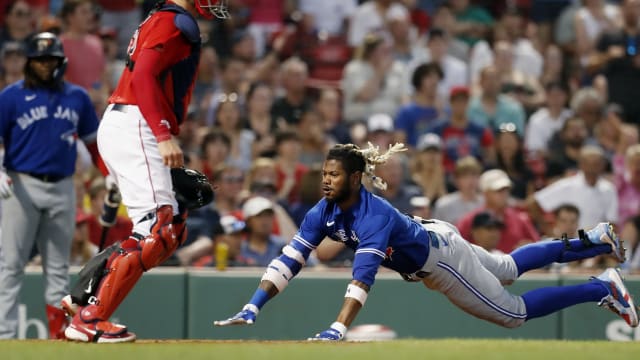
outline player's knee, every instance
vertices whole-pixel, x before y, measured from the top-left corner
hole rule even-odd
[[[146,271],[160,264],[168,258],[176,249],[186,234],[186,227],[184,221],[175,221],[173,214],[173,207],[166,205],[158,209],[156,216],[156,221],[151,230],[151,234],[144,239],[140,241],[141,255],[142,264]]]

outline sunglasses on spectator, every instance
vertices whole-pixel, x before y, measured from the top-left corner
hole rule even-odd
[[[238,94],[234,92],[233,92],[229,94],[224,94],[224,93],[219,95],[218,99],[220,103],[227,102],[234,102],[234,103],[238,101]]]

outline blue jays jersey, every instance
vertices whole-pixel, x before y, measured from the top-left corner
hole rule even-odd
[[[429,256],[429,234],[422,226],[407,215],[401,213],[382,198],[373,194],[361,187],[359,201],[346,211],[342,211],[336,204],[322,199],[307,213],[298,232],[294,237],[290,245],[299,251],[307,258],[310,252],[327,236],[336,241],[340,241],[356,251],[353,266],[353,278],[370,286],[374,283],[376,273],[381,265],[403,274],[411,274],[421,269]]]
[[[64,82],[62,90],[56,91],[43,88],[29,89],[24,87],[24,81],[19,81],[5,88],[0,94],[0,132],[5,148],[4,165],[6,169],[20,172],[62,176],[70,176],[74,173],[77,154],[76,140],[79,138],[86,142],[95,141],[98,124],[98,119],[92,103],[86,91],[80,87]]]

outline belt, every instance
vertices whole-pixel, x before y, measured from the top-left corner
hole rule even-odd
[[[27,175],[34,178],[47,183],[55,183],[68,177],[69,176],[55,175],[44,174],[28,173],[24,173]]]
[[[118,111],[123,113],[127,113],[128,110],[127,105],[123,104],[115,103],[117,104],[113,104],[113,106],[111,109],[111,111]]]

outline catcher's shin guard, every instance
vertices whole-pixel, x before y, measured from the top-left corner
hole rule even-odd
[[[105,320],[109,318],[124,299],[144,272],[158,265],[172,254],[178,245],[178,239],[174,231],[174,225],[173,208],[169,205],[164,205],[157,210],[155,223],[152,227],[150,235],[141,240],[132,237],[120,243],[120,250],[112,255],[107,264],[108,273],[101,282],[94,303],[88,306],[81,312],[83,320],[87,321],[96,319]],[[181,234],[186,233],[183,221],[180,225],[182,225]]]
[[[67,317],[64,310],[60,308],[47,304],[46,307],[46,313],[48,322],[49,334],[49,339],[65,339],[64,332],[66,328],[69,324]]]

